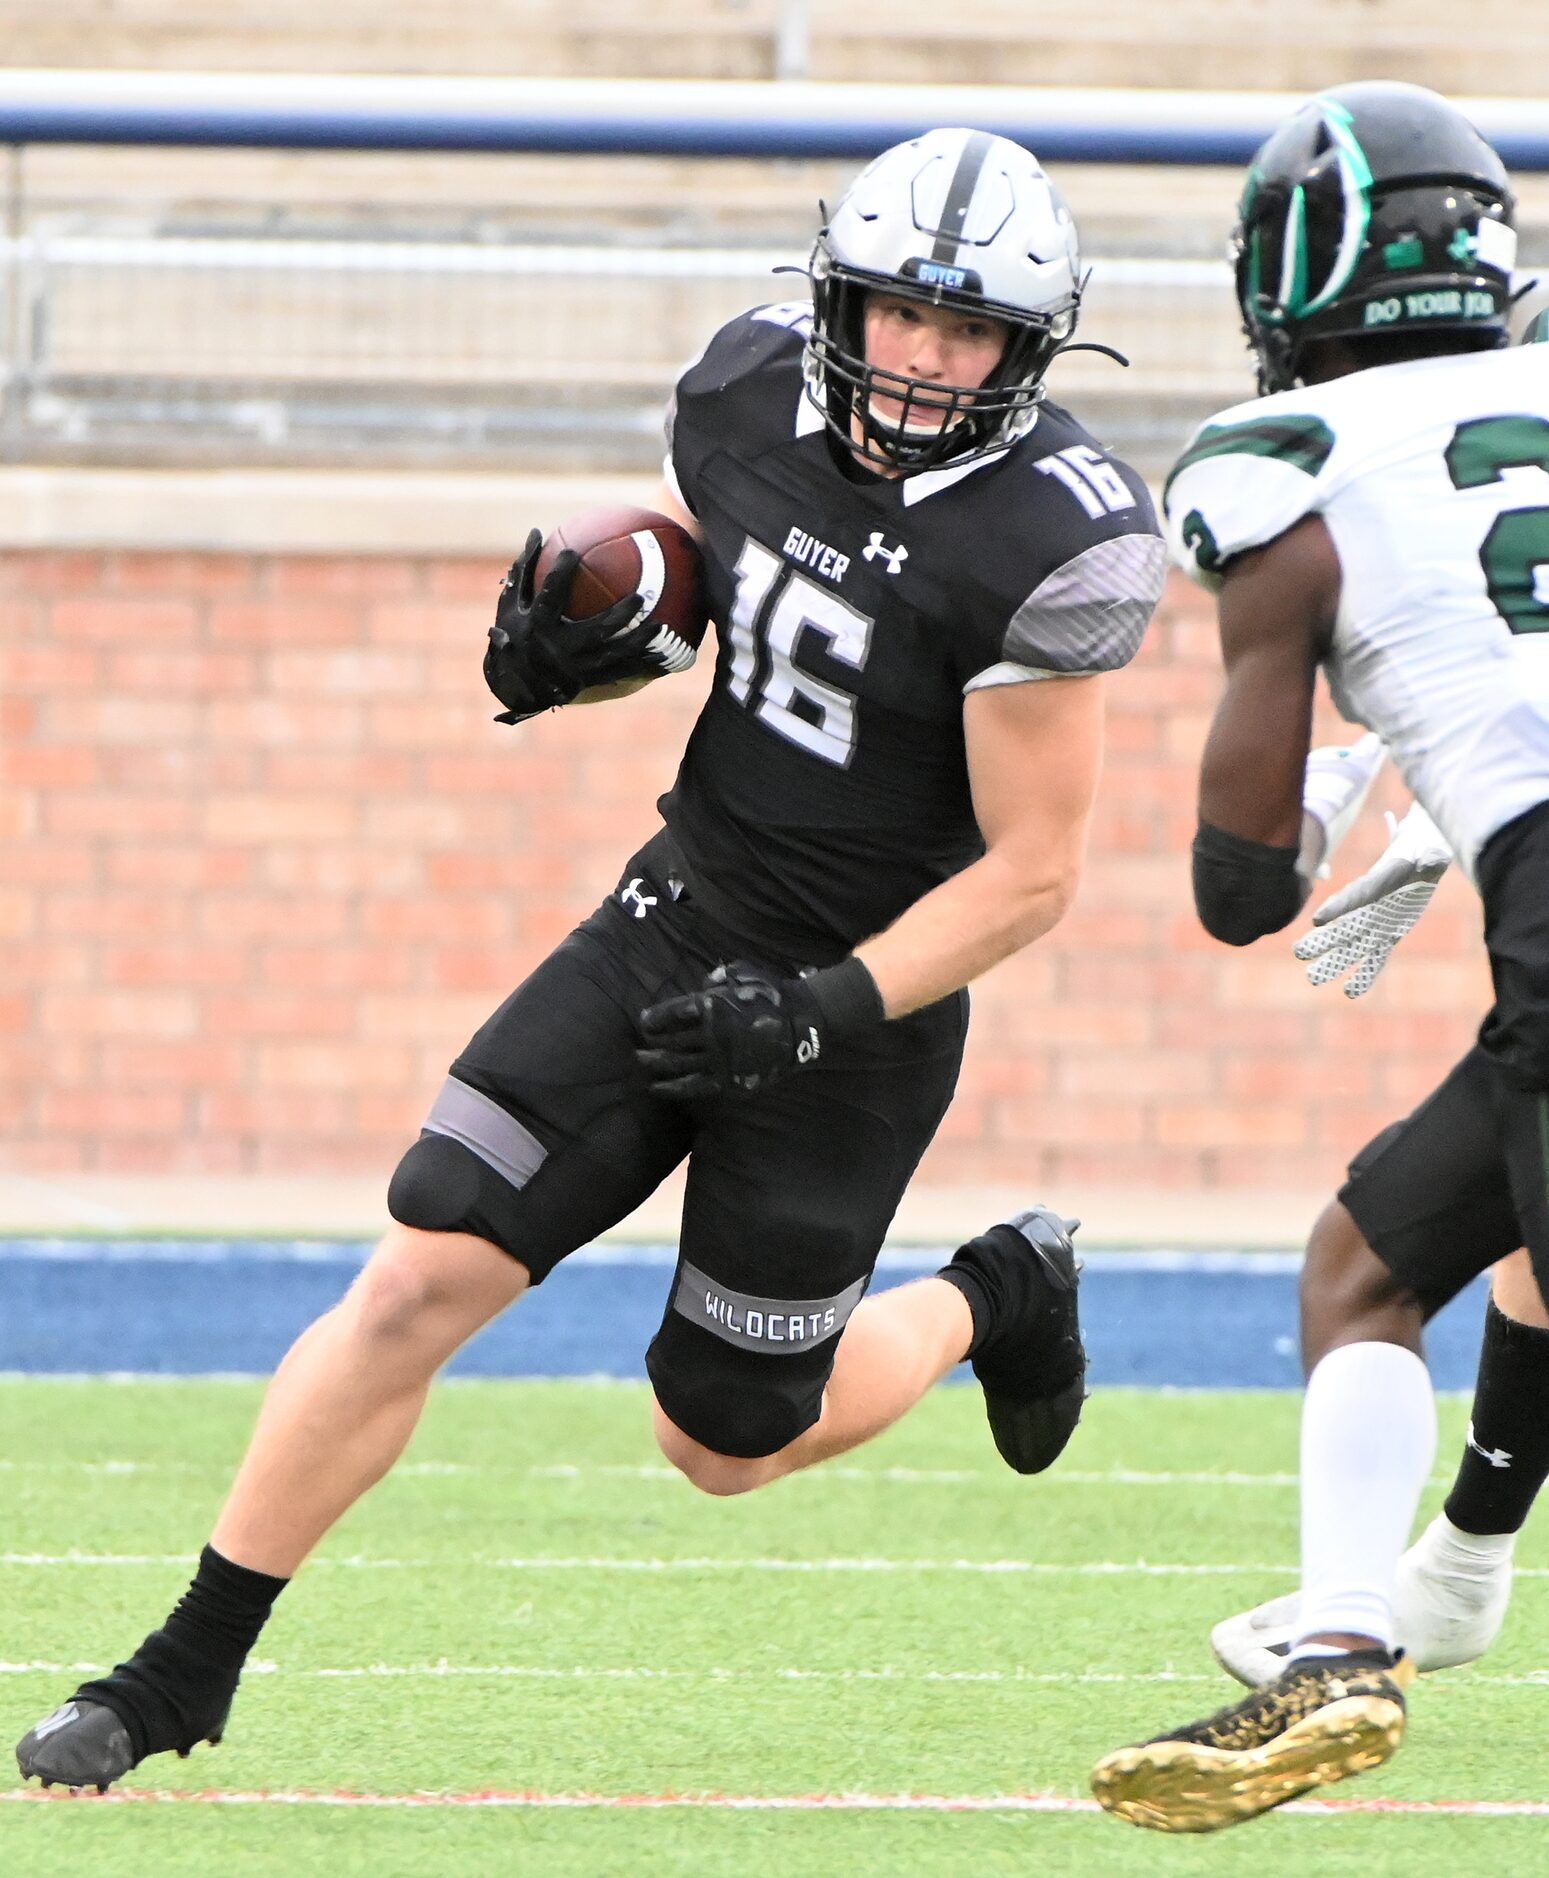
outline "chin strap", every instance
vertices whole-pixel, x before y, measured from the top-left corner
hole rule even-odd
[[[1090,341],[1082,342],[1073,341],[1060,344],[1050,356],[1051,365],[1053,359],[1070,352],[1086,351],[1099,353],[1115,361],[1122,367],[1128,368],[1131,363],[1130,359],[1116,349],[1103,343]]]

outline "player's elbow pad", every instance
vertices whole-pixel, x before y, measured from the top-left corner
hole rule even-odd
[[[1310,894],[1310,882],[1297,870],[1298,847],[1276,847],[1228,833],[1201,822],[1192,847],[1193,894],[1199,918],[1210,936],[1232,946],[1244,946],[1289,924],[1300,911]]]

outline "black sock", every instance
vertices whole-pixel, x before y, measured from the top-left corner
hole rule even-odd
[[[164,1624],[163,1633],[172,1641],[224,1668],[238,1671],[254,1645],[288,1579],[262,1574],[231,1562],[207,1545],[202,1551],[194,1580]]]
[[[938,1275],[960,1290],[969,1304],[974,1329],[968,1354],[983,1385],[1025,1392],[1030,1386],[1029,1356],[1035,1358],[1038,1397],[1058,1393],[1082,1374],[1086,1360],[1071,1318],[1071,1290],[1054,1275],[1044,1257],[1030,1253],[1027,1236],[1016,1225],[1001,1223],[965,1243]]]
[[[973,1324],[973,1336],[967,1355],[974,1356],[1004,1323],[1008,1302],[1005,1293],[1004,1258],[997,1253],[994,1240],[1016,1230],[1006,1225],[999,1225],[960,1246],[951,1263],[935,1274],[958,1288],[968,1302]]]
[[[132,1656],[106,1677],[82,1685],[76,1695],[111,1708],[126,1725],[137,1758],[174,1748],[183,1753],[221,1726],[242,1667],[287,1580],[242,1568],[205,1546],[194,1579],[162,1628],[149,1634]]]
[[[1452,1525],[1475,1535],[1514,1533],[1520,1529],[1549,1471],[1549,1331],[1506,1317],[1491,1300],[1488,1306],[1468,1444],[1444,1510]]]

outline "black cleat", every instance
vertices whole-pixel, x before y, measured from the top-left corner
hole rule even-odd
[[[128,1732],[120,1718],[110,1708],[72,1698],[29,1732],[17,1746],[16,1757],[22,1780],[37,1776],[45,1788],[57,1783],[73,1788],[95,1787],[101,1793],[133,1768],[137,1759]]]
[[[192,1676],[186,1673],[192,1660],[158,1632],[150,1635],[132,1657],[104,1678],[83,1684],[67,1702],[30,1731],[16,1747],[17,1762],[23,1780],[36,1776],[47,1786],[94,1787],[102,1791],[154,1753],[175,1752],[183,1759],[202,1741],[216,1746],[223,1737],[240,1673],[201,1664]],[[175,1673],[180,1662],[185,1673],[181,1678]]]
[[[989,1306],[988,1331],[980,1335],[970,1361],[984,1391],[987,1417],[997,1449],[1011,1469],[1032,1475],[1049,1467],[1066,1446],[1079,1421],[1085,1399],[1086,1356],[1080,1333],[1077,1296],[1079,1265],[1071,1238],[1080,1220],[1066,1219],[1049,1207],[1038,1206],[964,1245],[941,1275],[961,1285],[971,1302]]]

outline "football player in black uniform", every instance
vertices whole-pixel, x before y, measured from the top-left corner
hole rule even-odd
[[[1047,1467],[1075,1427],[1085,1389],[1069,1222],[1040,1207],[969,1240],[940,1275],[864,1299],[889,1221],[954,1092],[967,1020],[966,983],[1054,926],[1075,890],[1100,759],[1103,673],[1131,659],[1162,588],[1166,553],[1144,485],[1044,396],[1044,370],[1074,333],[1082,281],[1072,218],[1033,157],[986,133],[943,129],[886,152],[858,178],[816,240],[810,303],[760,308],[720,330],[677,387],[662,505],[701,540],[719,645],[714,686],[662,808],[664,829],[625,865],[618,889],[521,985],[465,1048],[389,1188],[393,1226],[342,1304],[307,1331],[285,1359],[197,1577],[175,1611],[112,1675],[86,1684],[18,1748],[23,1775],[104,1787],[147,1755],[220,1737],[241,1667],[278,1592],[333,1522],[397,1459],[439,1365],[483,1323],[689,1163],[679,1265],[648,1360],[662,1449],[704,1491],[738,1493],[855,1446],[890,1424],[960,1360],[972,1358],[1001,1454],[1024,1473]],[[504,588],[485,673],[513,720],[651,667],[630,599],[588,631],[562,618],[573,556],[534,589],[535,536]]]

